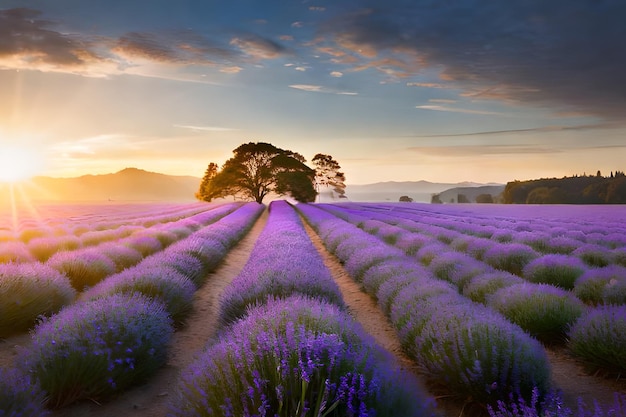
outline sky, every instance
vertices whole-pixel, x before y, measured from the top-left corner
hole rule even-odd
[[[131,0],[0,0],[0,153],[12,147],[33,156],[18,162],[33,166],[33,173],[61,177],[108,173],[131,167],[175,175],[202,176],[209,162],[223,164],[241,143],[266,142],[300,153],[310,161],[317,152],[331,155],[340,163],[349,185],[383,181],[498,182],[626,170],[626,3],[622,0],[264,0]]]

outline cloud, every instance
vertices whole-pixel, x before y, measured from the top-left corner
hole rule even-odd
[[[461,113],[467,114],[486,115],[494,115],[507,116],[503,113],[494,112],[490,111],[477,110],[458,108],[454,108],[438,105],[419,105],[414,107],[418,109],[446,112]]]
[[[329,74],[333,77],[339,78],[343,76],[343,73],[338,71],[333,71]]]
[[[325,11],[326,9],[325,7],[317,6],[310,6],[309,9],[310,11],[314,11],[321,12]]]
[[[514,144],[508,144],[506,145],[461,145],[439,146],[411,147],[407,149],[410,151],[432,156],[451,157],[479,156],[484,155],[517,155],[524,154],[528,155],[547,154],[554,154],[563,152],[556,148],[545,146],[522,145]]]
[[[74,71],[84,69],[91,63],[103,60],[94,51],[89,40],[66,34],[53,30],[54,23],[46,20],[38,19],[42,15],[39,11],[27,8],[0,10],[0,67],[4,65],[13,68],[31,68],[38,67],[48,70],[59,70]]]
[[[239,129],[215,126],[209,126],[187,125],[181,125],[175,124],[174,127],[192,130],[195,131],[221,132],[231,131],[235,131]]]
[[[622,127],[620,123],[599,123],[595,124],[591,124],[567,126],[559,125],[520,129],[495,130],[491,131],[483,131],[448,134],[428,135],[415,135],[410,137],[430,138],[443,137],[485,136],[490,135],[498,135],[514,133],[514,134],[525,133],[552,133],[572,131],[602,130],[609,129],[619,129]]]
[[[288,87],[308,92],[327,93],[342,95],[358,95],[358,93],[345,91],[336,90],[322,86],[318,85],[300,84],[293,84]]]
[[[418,2],[407,0],[391,0],[383,3],[372,0],[362,0],[362,10],[336,16],[320,28],[323,36],[333,39],[336,46],[371,59],[383,56],[395,56],[401,52],[418,55],[426,66],[439,69],[442,79],[464,88],[473,98],[507,100],[539,107],[549,107],[559,111],[576,111],[612,119],[622,119],[626,111],[626,84],[622,81],[626,70],[626,58],[623,41],[626,37],[626,3],[618,0],[593,1],[583,0],[512,0],[505,2],[478,2],[474,0],[460,0],[452,2]],[[417,74],[421,68],[415,68],[412,73]]]
[[[450,87],[440,83],[427,83],[413,82],[409,82],[408,81],[407,86],[411,86],[427,88],[433,88],[437,89],[450,88]]]
[[[279,44],[269,39],[254,35],[249,35],[245,37],[235,37],[231,39],[230,44],[237,47],[247,55],[257,59],[273,59],[283,55],[287,52],[286,48]]]

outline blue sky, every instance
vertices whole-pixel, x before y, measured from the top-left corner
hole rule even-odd
[[[113,172],[131,166],[164,173],[201,176],[210,161],[222,164],[242,142],[263,141],[301,153],[310,160],[318,152],[331,154],[342,165],[349,183],[407,180],[505,182],[510,180],[623,170],[626,153],[626,45],[626,3],[620,0],[590,1],[575,0],[445,1],[407,0],[369,1],[202,1],[0,0],[0,146],[21,146],[38,156],[39,173],[58,177]]]

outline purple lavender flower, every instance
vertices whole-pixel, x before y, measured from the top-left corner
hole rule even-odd
[[[30,262],[34,261],[35,259],[29,251],[27,246],[23,242],[17,241],[9,241],[7,242],[0,242],[0,264],[5,263],[15,262],[19,263]]]
[[[44,407],[45,394],[41,389],[38,384],[32,382],[28,376],[12,368],[0,368],[0,416],[7,417],[41,417],[48,416],[49,412]]]
[[[59,252],[52,256],[46,263],[49,266],[68,276],[71,282],[73,287],[79,291],[96,284],[106,277],[115,273],[116,269],[115,263],[105,255],[92,248],[66,252]]]
[[[487,299],[487,304],[521,327],[532,335],[543,341],[550,342],[562,342],[568,329],[581,315],[585,309],[583,303],[567,291],[547,284],[522,283],[509,286],[500,289]]]
[[[529,263],[524,267],[523,274],[524,278],[531,282],[550,284],[566,289],[573,289],[576,281],[587,269],[584,263],[578,257],[554,254],[548,254],[535,259]]]
[[[596,305],[610,302],[606,297],[608,295],[610,299],[619,299],[621,293],[623,297],[623,292],[619,289],[623,288],[623,282],[626,281],[626,267],[613,265],[602,268],[591,268],[575,281],[574,292],[578,298],[588,304]],[[605,290],[609,285],[614,288],[609,288],[605,294]]]
[[[240,273],[222,295],[220,316],[222,324],[227,324],[243,316],[248,306],[264,302],[269,296],[286,297],[295,294],[304,294],[343,305],[340,292],[305,231],[295,211],[285,201],[275,201],[270,205],[271,211],[265,228],[257,241],[248,261]]]
[[[47,405],[54,409],[83,398],[98,400],[106,399],[113,394],[145,380],[165,363],[167,346],[173,331],[170,317],[161,303],[137,294],[130,295],[116,294],[111,296],[73,305],[37,325],[32,335],[32,344],[28,350],[22,351],[18,359],[19,368],[32,375],[47,393]]]
[[[28,245],[28,249],[33,256],[39,261],[44,262],[57,252],[65,250],[73,250],[77,249],[81,246],[81,242],[76,236],[70,235],[64,236],[56,236],[35,238],[29,241]]]
[[[84,299],[94,299],[116,294],[126,294],[139,293],[151,298],[155,298],[163,302],[175,324],[180,325],[192,310],[194,293],[196,288],[192,281],[172,268],[166,266],[138,264],[138,266],[125,270],[120,273],[113,275],[102,281],[84,294]]]
[[[509,272],[496,270],[482,274],[480,274],[472,278],[463,289],[463,295],[476,302],[484,304],[487,302],[487,298],[501,288],[507,287],[516,284],[524,283],[523,279]]]
[[[15,333],[24,331],[33,326],[40,315],[49,315],[57,312],[64,306],[71,303],[76,298],[76,292],[72,287],[68,278],[54,269],[39,263],[11,264],[0,264],[0,338]]]
[[[569,341],[568,346],[572,352],[597,369],[601,369],[610,373],[623,373],[626,369],[626,306],[601,306],[590,310],[585,314],[574,324],[569,332]]]
[[[580,246],[570,254],[576,256],[583,260],[587,265],[594,267],[604,267],[609,265],[612,261],[611,257],[611,253],[609,249],[596,244],[586,244]]]
[[[246,317],[230,326],[182,375],[177,397],[171,407],[173,416],[227,416],[250,415],[286,416],[301,415],[357,416],[374,415],[425,415],[431,404],[422,388],[404,374],[389,370],[389,357],[370,342],[371,338],[343,312],[333,305],[298,296],[286,299],[274,299],[263,305],[250,309]]]
[[[517,275],[521,275],[524,267],[531,261],[540,256],[537,252],[526,245],[517,243],[510,243],[508,244],[496,244],[484,253],[483,258],[484,262],[495,268],[507,271]]]

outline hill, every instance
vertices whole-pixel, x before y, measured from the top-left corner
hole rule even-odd
[[[197,190],[200,183],[200,178],[189,176],[174,176],[147,171],[135,168],[127,168],[116,173],[99,175],[88,175],[70,178],[34,177],[27,186],[27,192],[29,197],[34,200],[61,201],[190,201],[195,200],[194,194]]]
[[[359,185],[347,185],[346,190],[346,195],[350,201],[369,201],[373,202],[380,201],[390,201],[397,202],[401,196],[407,196],[418,202],[430,202],[433,194],[437,194],[449,189],[457,187],[472,188],[487,185],[483,184],[470,182],[454,183],[435,183],[421,180],[423,181],[413,181],[397,182],[393,181]]]
[[[438,194],[437,195],[440,201],[444,203],[455,203],[462,202],[463,195],[466,199],[466,202],[473,203],[477,203],[477,197],[481,195],[490,195],[494,202],[498,202],[500,196],[505,189],[505,185],[484,185],[486,186],[468,187],[457,187],[446,190]]]

